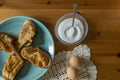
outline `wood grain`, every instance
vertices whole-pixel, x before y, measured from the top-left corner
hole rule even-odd
[[[73,50],[73,48],[80,44],[86,44],[91,48],[92,58],[93,62],[97,65],[98,73],[98,79],[96,80],[119,80],[120,78],[120,1],[118,0],[33,0],[0,0],[0,21],[1,21],[9,17],[21,15],[28,16],[38,19],[40,21],[45,24],[52,34],[55,42],[56,53],[63,50]],[[78,8],[78,12],[85,17],[88,23],[89,27],[88,35],[87,36],[84,41],[78,44],[71,46],[67,46],[59,42],[55,35],[54,31],[55,25],[57,21],[60,17],[66,13],[72,12],[72,7],[73,3],[77,3],[79,7]]]
[[[79,9],[117,9],[115,8],[119,9],[120,7],[119,2],[120,4],[120,1],[118,0],[101,0],[103,1],[99,0],[33,0],[35,1],[31,0],[0,0],[0,4],[2,4],[2,8],[25,8],[30,9],[28,8],[37,9],[35,8],[40,9],[68,9],[72,8],[72,4],[75,3],[77,3],[79,5]]]

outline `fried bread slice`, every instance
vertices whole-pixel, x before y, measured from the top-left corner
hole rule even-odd
[[[51,63],[51,59],[49,55],[45,52],[38,48],[26,47],[22,49],[21,53],[22,57],[30,62],[34,65],[42,68],[48,68],[49,67]]]
[[[8,33],[2,32],[0,34],[0,49],[5,51],[8,52],[12,52],[11,46],[14,41],[14,38],[7,34]]]
[[[6,62],[6,63],[3,68],[2,75],[5,80],[14,80],[15,77],[22,67],[24,63],[22,59],[21,61],[16,54],[10,53],[10,54],[7,59]]]
[[[35,35],[35,26],[33,22],[29,20],[26,20],[24,23],[19,35],[18,40],[19,44],[20,42],[21,47],[24,46],[30,46],[31,45],[33,40],[32,39]]]

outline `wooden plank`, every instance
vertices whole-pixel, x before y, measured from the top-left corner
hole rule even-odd
[[[120,79],[120,75],[119,77],[120,73],[120,60],[119,62],[120,58],[119,57],[113,56],[95,56],[93,57],[92,55],[92,59],[95,64],[96,64],[98,72],[98,79],[96,80],[116,80]]]
[[[73,3],[77,3],[79,7],[77,8],[82,9],[117,9],[115,8],[119,9],[120,8],[119,4],[120,6],[120,1],[118,0],[101,0],[103,1],[99,0],[33,0],[35,1],[31,0],[0,0],[1,8],[12,8],[16,9],[21,8],[19,9],[25,8],[29,9],[29,8],[34,9],[38,8],[36,9],[71,9],[73,4]]]
[[[103,55],[105,56],[96,56],[92,57],[93,62],[97,64],[105,63],[103,64],[107,63],[105,64],[110,64],[115,63],[116,64],[120,64],[120,60],[119,62],[120,57],[114,56],[107,56]],[[118,69],[119,69],[119,68],[118,67]]]
[[[120,78],[120,65],[117,63],[99,63],[97,64],[96,62],[96,64],[98,71],[98,76],[97,80],[119,80]]]
[[[89,27],[88,35],[86,39],[87,40],[120,40],[119,34],[120,34],[119,22],[120,18],[120,10],[118,9],[115,10],[113,9],[106,10],[102,9],[97,10],[99,9],[94,10],[96,9],[91,9],[89,10],[79,10],[79,11],[86,19],[88,23]],[[6,9],[2,9],[2,11],[0,11],[0,18],[1,16],[0,21],[1,21],[6,18],[13,16],[22,15],[30,16],[35,18],[39,20],[45,24],[51,32],[55,38],[54,31],[52,30],[54,30],[56,22],[59,18],[61,16],[66,13],[71,12],[71,9],[67,10],[62,9],[58,11],[59,10],[49,9],[21,9],[10,9],[12,10]],[[113,16],[110,15],[115,15]],[[51,18],[54,17],[53,19]],[[92,36],[93,35],[95,36]]]
[[[86,38],[82,43],[83,44],[88,44],[90,46],[92,53],[93,56],[97,55],[118,55],[116,54],[120,53],[120,35],[119,37],[120,31],[119,25],[120,15],[120,10],[118,9],[92,9],[88,10],[84,9],[78,11],[85,17],[87,21],[89,26],[89,30],[88,34]],[[63,50],[71,50],[76,46],[80,44],[69,46],[64,45],[57,40],[59,39],[56,38],[54,30],[56,22],[59,18],[61,16],[66,13],[71,12],[71,9],[66,10],[62,9],[58,10],[60,11],[53,9],[18,9],[20,10],[14,9],[0,9],[0,21],[1,21],[9,17],[20,15],[23,15],[30,16],[37,19],[45,24],[52,34],[54,38],[56,46],[56,53]],[[111,18],[111,15],[115,15],[113,16]]]
[[[107,10],[101,9],[100,10],[96,9],[93,9],[89,10],[80,10],[81,14],[87,19],[89,26],[89,33],[87,37],[82,43],[83,45],[84,43],[89,45],[91,49],[92,55],[92,60],[94,61],[97,66],[99,75],[98,76],[98,80],[114,80],[119,79],[119,71],[118,71],[120,67],[119,64],[120,64],[119,59],[117,56],[117,55],[120,51],[120,41],[119,32],[120,34],[119,24],[120,14],[119,16],[120,11],[119,9],[115,10],[111,9]],[[60,16],[66,13],[72,11],[70,10],[64,10],[62,9],[58,11],[53,9],[44,10],[42,9],[18,9],[20,10],[12,9],[2,9],[1,8],[2,12],[0,10],[0,19],[1,21],[6,18],[13,16],[21,15],[25,15],[33,17],[43,22],[51,32],[53,35],[55,40],[56,48],[56,53],[63,50],[71,50],[75,47],[78,45],[68,46],[64,45],[60,43],[57,39],[54,34],[54,27],[56,22]],[[111,15],[115,15],[113,16],[111,18]],[[108,76],[111,74],[113,76]],[[108,25],[110,26],[105,26]],[[99,32],[101,33],[96,33]],[[110,13],[111,12],[113,13]],[[104,15],[106,16],[103,16]]]

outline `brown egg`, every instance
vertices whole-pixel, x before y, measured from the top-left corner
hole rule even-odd
[[[69,79],[75,80],[77,76],[77,70],[73,67],[68,67],[67,70],[67,75]]]
[[[78,56],[72,56],[69,61],[70,65],[76,68],[80,67],[82,65],[82,61],[80,57]]]

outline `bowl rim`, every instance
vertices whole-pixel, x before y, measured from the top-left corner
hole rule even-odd
[[[73,15],[72,11],[71,13],[67,13],[61,16],[58,20],[55,26],[55,34],[58,40],[62,43],[66,45],[74,45],[83,41],[87,35],[88,31],[88,24],[86,20],[81,14],[77,13],[76,12],[76,16],[78,16],[80,21],[82,22],[80,23],[82,23],[84,28],[87,28],[85,29],[84,30],[84,34],[81,36],[83,37],[79,38],[81,39],[73,43],[68,43],[64,41],[59,37],[58,33],[57,29],[58,31],[58,26],[60,23],[61,22],[67,18],[65,17],[72,16]],[[81,21],[81,20],[82,20],[83,21]]]

